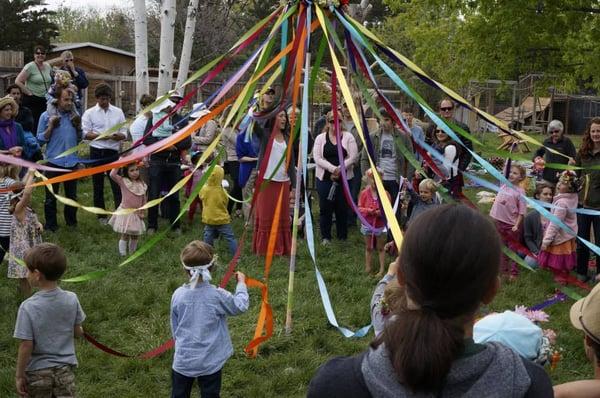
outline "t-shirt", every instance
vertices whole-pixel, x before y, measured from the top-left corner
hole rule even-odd
[[[382,133],[380,139],[380,148],[379,167],[381,167],[383,171],[383,180],[398,180],[398,171],[397,156],[395,148],[394,137],[390,134]]]
[[[75,293],[63,290],[58,288],[48,291],[39,291],[22,303],[19,308],[13,337],[23,340],[32,340],[34,345],[30,361],[26,370],[30,371],[66,365],[77,365],[74,343],[74,328],[85,320],[85,315]]]
[[[2,192],[0,195],[0,236],[7,237],[11,235],[11,228],[13,216],[9,213],[10,199],[11,192]],[[0,189],[5,189],[15,183],[16,181],[9,177],[0,178]]]
[[[44,98],[51,84],[51,77],[50,73],[51,69],[50,65],[45,62],[43,68],[39,69],[35,62],[31,62],[24,66],[24,70],[28,73],[28,78],[26,82],[26,86],[35,96]]]
[[[289,177],[286,171],[286,159],[280,160],[286,155],[287,145],[285,141],[281,142],[273,139],[273,144],[264,177],[273,181],[279,182],[288,181]]]

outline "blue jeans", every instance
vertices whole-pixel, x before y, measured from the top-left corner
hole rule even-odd
[[[230,250],[231,254],[234,255],[237,249],[237,242],[233,233],[232,229],[231,224],[215,225],[211,225],[205,224],[204,231],[204,242],[213,246],[214,240],[220,236],[218,235],[222,235],[227,242]]]
[[[197,380],[201,398],[216,398],[220,397],[221,381],[221,370],[211,375],[199,376],[195,378],[185,376],[172,369],[172,391],[171,398],[189,398],[191,395],[191,390],[195,379]]]

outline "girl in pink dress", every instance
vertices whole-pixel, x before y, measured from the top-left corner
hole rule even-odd
[[[121,190],[122,201],[117,210],[126,209],[136,209],[146,204],[147,198],[147,185],[140,178],[140,171],[137,164],[133,163],[121,168],[121,176],[117,169],[112,169],[109,176],[118,184]],[[118,215],[118,214],[113,215],[109,221],[114,231],[120,234],[120,239],[118,245],[120,256],[126,256],[128,248],[130,254],[136,251],[139,236],[143,234],[146,230],[144,222],[145,212],[143,209],[129,214]]]

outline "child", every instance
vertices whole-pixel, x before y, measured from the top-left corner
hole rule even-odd
[[[27,186],[19,192],[11,195],[9,211],[13,216],[12,219],[8,267],[8,274],[9,278],[19,278],[20,282],[20,290],[24,297],[31,296],[31,287],[27,279],[27,269],[18,263],[17,260],[22,260],[28,250],[34,246],[42,242],[42,237],[43,225],[39,222],[35,213],[30,206],[32,197],[33,188],[31,185],[34,178],[35,170],[29,169],[26,175],[24,183]]]
[[[248,309],[249,301],[244,274],[239,271],[236,275],[237,280],[236,293],[232,294],[211,284],[211,271],[215,266],[215,259],[212,246],[197,240],[189,243],[181,252],[180,260],[191,282],[180,287],[172,295],[170,315],[172,333],[175,344],[175,351],[172,368],[172,398],[190,397],[193,380],[197,379],[202,396],[219,397],[221,384],[221,372],[226,360],[234,353],[225,317],[241,314]]]
[[[490,211],[490,216],[494,219],[496,226],[505,246],[512,250],[518,250],[520,246],[522,222],[526,212],[526,203],[522,196],[526,192],[518,185],[526,178],[526,171],[522,165],[513,164],[510,169],[508,180],[515,188],[502,184]],[[508,273],[510,280],[514,280],[518,275],[518,269],[515,263],[503,254],[501,260],[501,271],[506,274]]]
[[[185,197],[188,198],[194,190],[202,177],[206,168],[202,164],[193,174],[192,178],[188,182],[185,187]],[[199,152],[193,152],[191,155],[190,164],[181,166],[184,171],[185,176],[189,175],[195,167],[200,157],[201,153]],[[202,214],[201,203],[199,197],[195,197],[189,207],[188,212],[188,221],[192,224],[195,213],[198,208]]]
[[[121,190],[122,200],[117,210],[126,209],[138,208],[144,205],[147,200],[147,185],[141,180],[139,167],[135,162],[126,166],[121,169],[122,177],[116,168],[111,170],[110,176],[119,186]],[[113,228],[113,230],[121,235],[118,245],[119,253],[122,256],[127,255],[127,248],[130,254],[136,251],[137,247],[138,237],[145,232],[145,225],[143,219],[145,215],[144,210],[140,210],[133,213],[122,215],[115,214],[110,218],[109,223]]]
[[[0,262],[4,259],[5,255],[9,250],[12,221],[12,216],[9,211],[10,203],[10,192],[0,192]],[[0,163],[0,190],[4,190],[8,189],[13,190],[18,189],[22,189],[23,185],[21,182],[17,181],[18,176],[14,169],[11,165],[4,163]]]
[[[205,225],[204,232],[204,241],[208,244],[212,246],[215,238],[221,235],[227,240],[231,254],[234,255],[237,248],[237,242],[234,236],[231,224],[231,218],[227,208],[228,202],[228,197],[223,187],[224,169],[220,166],[215,166],[212,173],[208,178],[206,185],[200,191],[200,198],[203,207],[202,214],[202,221]]]
[[[358,207],[361,214],[374,228],[381,228],[385,227],[386,223],[381,211],[380,204],[372,170],[368,168],[366,175],[368,186],[359,194]],[[364,236],[365,244],[365,272],[371,273],[372,252],[376,248],[378,252],[379,262],[380,268],[377,277],[382,277],[384,272],[385,262],[385,255],[384,246],[386,242],[386,229],[377,233],[371,231],[366,225],[361,225],[361,232]],[[386,192],[389,200],[390,195]]]
[[[421,181],[418,186],[418,194],[413,190],[411,184],[406,183],[407,188],[410,198],[410,204],[409,206],[412,210],[406,225],[408,228],[409,223],[413,220],[420,214],[429,209],[440,204],[440,202],[437,197],[437,184],[431,179],[428,178]]]
[[[22,303],[19,308],[15,326],[14,337],[21,340],[18,351],[16,371],[16,388],[19,396],[42,397],[75,397],[75,386],[73,369],[77,364],[74,343],[74,336],[80,337],[84,335],[81,325],[86,317],[75,293],[62,290],[57,282],[66,270],[66,259],[63,249],[51,243],[42,243],[35,246],[26,253],[24,260],[28,270],[28,279],[33,287],[38,287],[39,291]]]
[[[400,286],[396,277],[399,263],[399,258],[395,258],[397,259],[389,265],[387,274],[379,281],[374,291],[371,301],[371,316],[375,337],[378,337],[383,330],[385,325],[394,315],[399,310],[406,308],[406,298],[404,288]]]
[[[554,223],[550,222],[545,230],[538,261],[541,268],[548,268],[553,272],[555,281],[562,285],[566,284],[568,279],[569,273],[576,265],[576,236],[578,229],[576,214],[573,209],[577,208],[578,200],[577,194],[579,183],[578,179],[573,171],[566,170],[561,174],[556,187],[556,195],[554,196],[552,214],[560,220],[571,229],[574,234],[563,229]]]
[[[47,103],[47,110],[48,116],[60,116],[57,107],[58,99],[55,94],[60,86],[67,89],[73,93],[73,104],[70,112],[73,123],[76,128],[80,127],[81,119],[77,111],[79,105],[79,96],[77,95],[78,89],[72,82],[70,72],[58,69],[54,73],[54,82],[50,87],[46,95]]]
[[[538,256],[542,242],[543,235],[548,223],[548,220],[540,215],[539,211],[533,210],[526,215],[524,220],[523,231],[523,242],[532,255]],[[534,197],[536,199],[547,203],[551,203],[554,195],[554,189],[549,183],[539,182],[536,186]],[[536,268],[539,266],[537,258],[527,255],[525,258],[525,262],[531,267]]]

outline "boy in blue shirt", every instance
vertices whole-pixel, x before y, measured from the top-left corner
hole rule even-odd
[[[216,258],[213,254],[213,248],[205,242],[196,240],[189,243],[181,252],[180,260],[191,281],[176,289],[172,297],[170,314],[172,333],[175,344],[175,351],[172,368],[172,398],[189,398],[194,380],[197,379],[202,397],[219,397],[221,385],[221,371],[226,361],[234,353],[227,325],[226,316],[238,315],[248,310],[249,300],[244,274],[240,272],[236,273],[237,285],[234,295],[209,283],[211,278],[210,272],[214,268]]]
[[[28,270],[28,279],[32,287],[36,287],[40,290],[23,302],[19,308],[13,337],[21,340],[18,351],[16,378],[16,388],[19,396],[40,397],[75,397],[75,379],[73,369],[77,364],[74,343],[74,336],[84,336],[81,324],[86,317],[75,293],[60,289],[57,282],[66,270],[66,259],[63,249],[51,243],[41,243],[30,249],[23,258]]]

